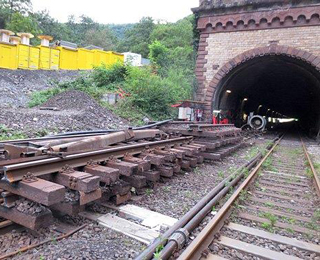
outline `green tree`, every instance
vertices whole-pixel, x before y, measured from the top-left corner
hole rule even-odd
[[[157,66],[163,70],[165,70],[168,68],[169,64],[169,50],[165,45],[158,41],[154,41],[153,43],[149,45],[149,49],[150,51],[149,55],[149,59]]]
[[[32,5],[31,0],[0,0],[0,26],[1,28],[5,28],[6,24],[11,21],[14,14],[15,13],[19,13],[24,15],[28,14],[31,10],[32,9]]]
[[[101,47],[105,49],[106,50],[115,50],[116,48],[117,43],[117,39],[114,35],[112,31],[107,27],[103,28],[86,30],[83,40],[83,45],[93,45]]]
[[[10,30],[14,32],[28,32],[36,35],[41,33],[40,27],[39,29],[37,22],[30,16],[25,16],[17,12],[13,14],[10,22],[6,24],[6,29]]]
[[[151,44],[151,39],[150,37],[153,30],[155,26],[153,19],[150,17],[145,17],[141,19],[139,23],[135,25],[132,29],[128,30],[125,34],[125,38],[119,45],[119,50],[122,51],[128,51],[136,53],[142,54],[143,57],[148,57],[149,53],[149,49],[148,48],[149,44]]]
[[[67,40],[70,34],[69,29],[66,25],[67,24],[60,23],[56,20],[50,16],[47,10],[42,10],[44,11],[37,12],[32,14],[33,19],[37,22],[38,26],[42,32],[43,34],[53,36],[54,40],[61,40],[63,39]]]
[[[193,26],[192,22],[193,20],[193,16],[189,16],[175,23],[160,24],[156,25],[150,37],[152,42],[159,41],[169,48],[183,47],[192,46],[193,40]]]

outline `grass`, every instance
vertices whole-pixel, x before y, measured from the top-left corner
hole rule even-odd
[[[246,168],[245,168],[242,173],[243,173],[245,178],[247,178],[249,175],[249,170]]]
[[[243,201],[247,200],[248,196],[248,194],[247,190],[242,190],[240,193],[239,197],[239,201]]]
[[[247,153],[245,157],[245,159],[249,159],[247,160],[251,159],[257,155],[259,151],[259,148],[257,147],[252,147]]]
[[[263,222],[261,225],[261,227],[265,229],[270,232],[273,232],[273,226],[269,223],[267,222]]]
[[[273,161],[272,160],[270,157],[268,158],[267,158],[263,164],[263,168],[270,171],[275,171],[274,165],[273,167],[272,165]]]
[[[274,207],[274,204],[270,202],[265,202],[265,204],[264,202],[265,206],[272,208]]]
[[[291,228],[288,228],[286,229],[287,231],[288,232],[292,234],[294,233],[294,230]]]
[[[223,179],[224,178],[224,174],[223,171],[219,171],[217,174],[220,179]]]
[[[152,194],[153,192],[154,191],[150,189],[146,189],[146,195],[148,196]]]
[[[0,125],[0,141],[10,140],[23,139],[28,137],[20,131],[15,131],[6,127],[5,125]]]
[[[161,245],[157,247],[155,252],[154,255],[154,259],[159,259],[160,260],[161,252],[163,249],[164,248],[163,245]]]
[[[315,221],[320,221],[320,209],[317,209],[314,213],[312,219]]]
[[[270,221],[270,225],[273,227],[274,227],[278,219],[277,216],[274,215],[274,214],[267,212],[262,212],[264,213],[260,213],[259,216],[267,219]]]
[[[313,173],[311,169],[309,168],[306,169],[306,174],[309,178],[313,178]]]
[[[31,95],[28,105],[31,108],[40,105],[44,103],[49,99],[52,97],[65,91],[66,90],[60,89],[62,88],[54,87],[56,88],[52,88],[45,90],[34,92]]]

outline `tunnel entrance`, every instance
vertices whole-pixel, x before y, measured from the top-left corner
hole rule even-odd
[[[221,111],[221,113],[228,117],[230,121],[239,127],[246,123],[246,116],[253,112],[255,114],[267,117],[288,118],[293,118],[297,119],[302,128],[317,134],[319,130],[320,122],[320,73],[315,67],[303,60],[287,55],[268,55],[255,57],[235,67],[220,80],[217,86],[213,100],[213,110]]]

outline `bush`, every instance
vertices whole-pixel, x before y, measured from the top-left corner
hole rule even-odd
[[[94,83],[96,87],[104,88],[109,90],[113,90],[116,89],[118,84],[124,81],[127,75],[127,68],[126,66],[121,64],[122,63],[117,63],[113,65],[106,67],[105,65],[98,67],[95,68],[91,76],[92,80]]]
[[[173,111],[170,106],[179,100],[189,97],[188,91],[183,89],[183,86],[174,82],[169,78],[164,79],[157,75],[153,73],[150,68],[138,68],[132,67],[128,70],[129,74],[126,80],[124,87],[130,94],[130,98],[133,105],[137,107],[154,118],[158,120],[166,118],[171,116]]]

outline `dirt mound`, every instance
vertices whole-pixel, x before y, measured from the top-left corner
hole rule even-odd
[[[52,81],[62,82],[71,81],[78,77],[80,73],[79,71],[70,71],[60,70],[56,71],[36,70],[12,70],[0,69],[0,108],[7,107],[27,107],[27,103],[29,102],[30,96],[32,92],[37,91],[44,90],[52,87]]]
[[[83,92],[75,90],[71,90],[69,91],[63,92],[53,97],[39,107],[56,107],[60,109],[61,110],[76,110],[76,111],[92,109],[97,110],[101,110],[102,108],[105,112],[105,109],[100,106],[94,99],[87,94]]]
[[[21,131],[30,136],[33,136],[40,132],[53,133],[57,133],[71,131],[100,130],[105,129],[122,129],[130,125],[129,122],[119,117],[107,109],[100,106],[95,100],[85,93],[79,91],[74,90],[61,93],[53,97],[41,106],[31,109],[19,108],[21,109],[2,109],[2,113],[0,115],[0,125],[2,124],[11,129]],[[40,110],[41,107],[57,107],[59,111],[45,110]]]

